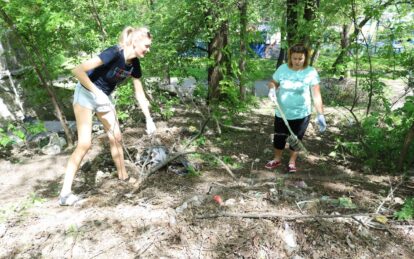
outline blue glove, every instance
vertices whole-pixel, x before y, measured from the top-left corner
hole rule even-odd
[[[319,130],[321,133],[325,131],[327,126],[325,118],[323,114],[319,114],[317,117],[317,122],[319,125]]]

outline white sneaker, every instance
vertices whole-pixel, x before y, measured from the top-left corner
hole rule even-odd
[[[80,197],[73,194],[74,193],[70,193],[64,196],[59,196],[59,205],[62,206],[71,206],[75,204],[76,203],[82,199]]]

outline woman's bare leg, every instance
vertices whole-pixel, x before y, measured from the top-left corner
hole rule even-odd
[[[73,180],[83,158],[89,149],[91,145],[92,118],[92,111],[79,105],[80,104],[74,104],[74,110],[76,121],[78,138],[78,142],[76,148],[70,157],[66,167],[64,181],[60,195],[64,196],[70,193],[71,191]]]
[[[125,166],[123,149],[122,142],[122,136],[119,125],[115,113],[115,108],[112,111],[104,113],[97,113],[98,118],[103,124],[109,138],[111,154],[118,172],[118,178],[122,180],[127,179],[128,177]]]
[[[275,148],[274,156],[274,160],[277,161],[281,161],[283,150],[279,149],[277,149]]]
[[[290,150],[290,157],[289,164],[295,165],[296,164],[296,160],[298,156],[298,152]]]

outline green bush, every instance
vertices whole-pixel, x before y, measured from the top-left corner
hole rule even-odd
[[[361,120],[361,128],[352,128],[348,131],[348,135],[353,136],[360,134],[364,144],[358,141],[352,140],[338,140],[336,148],[341,148],[356,157],[362,159],[367,166],[374,170],[381,168],[392,170],[396,168],[405,137],[414,119],[414,97],[407,97],[405,105],[399,109],[385,114],[374,112]],[[408,157],[414,156],[414,147],[410,147]],[[386,159],[383,158],[386,154]]]
[[[414,199],[412,198],[407,198],[404,203],[402,209],[394,213],[394,217],[398,219],[399,220],[409,220],[413,219],[414,215]]]

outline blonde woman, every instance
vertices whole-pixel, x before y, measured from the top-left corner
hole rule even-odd
[[[308,48],[301,44],[297,44],[288,49],[288,63],[280,66],[273,75],[273,79],[268,83],[269,91],[269,97],[273,102],[277,102],[284,113],[290,127],[298,139],[302,140],[309,124],[311,112],[311,106],[312,100],[317,113],[317,120],[320,132],[325,131],[327,126],[323,112],[323,104],[319,84],[320,80],[317,72],[313,67],[309,66],[310,53]],[[276,109],[275,119],[274,123],[275,131],[273,144],[275,149],[273,159],[266,164],[265,168],[272,170],[280,166],[281,162],[282,154],[286,144],[286,140],[289,134],[288,128],[285,124],[279,111]],[[298,153],[290,146],[290,158],[286,168],[289,173],[297,172],[296,161]]]
[[[132,77],[133,83],[135,90],[135,96],[146,119],[146,129],[148,134],[155,133],[156,127],[149,112],[149,102],[145,96],[142,84],[140,79],[142,74],[139,59],[144,57],[149,52],[152,41],[152,37],[148,29],[143,27],[139,28],[127,27],[122,32],[119,39],[119,44],[111,47],[105,50],[97,56],[90,59],[82,63],[73,69],[72,72],[79,81],[76,87],[74,95],[73,105],[77,128],[78,140],[76,148],[70,157],[66,167],[64,181],[59,198],[59,204],[62,206],[71,206],[79,200],[79,197],[72,193],[72,185],[75,175],[79,168],[81,161],[91,146],[92,134],[92,118],[94,113],[102,123],[109,138],[111,154],[117,170],[119,179],[127,181],[129,177],[124,164],[124,156],[121,141],[122,135],[117,121],[115,108],[111,101],[110,95],[119,84],[123,82],[126,78]]]

